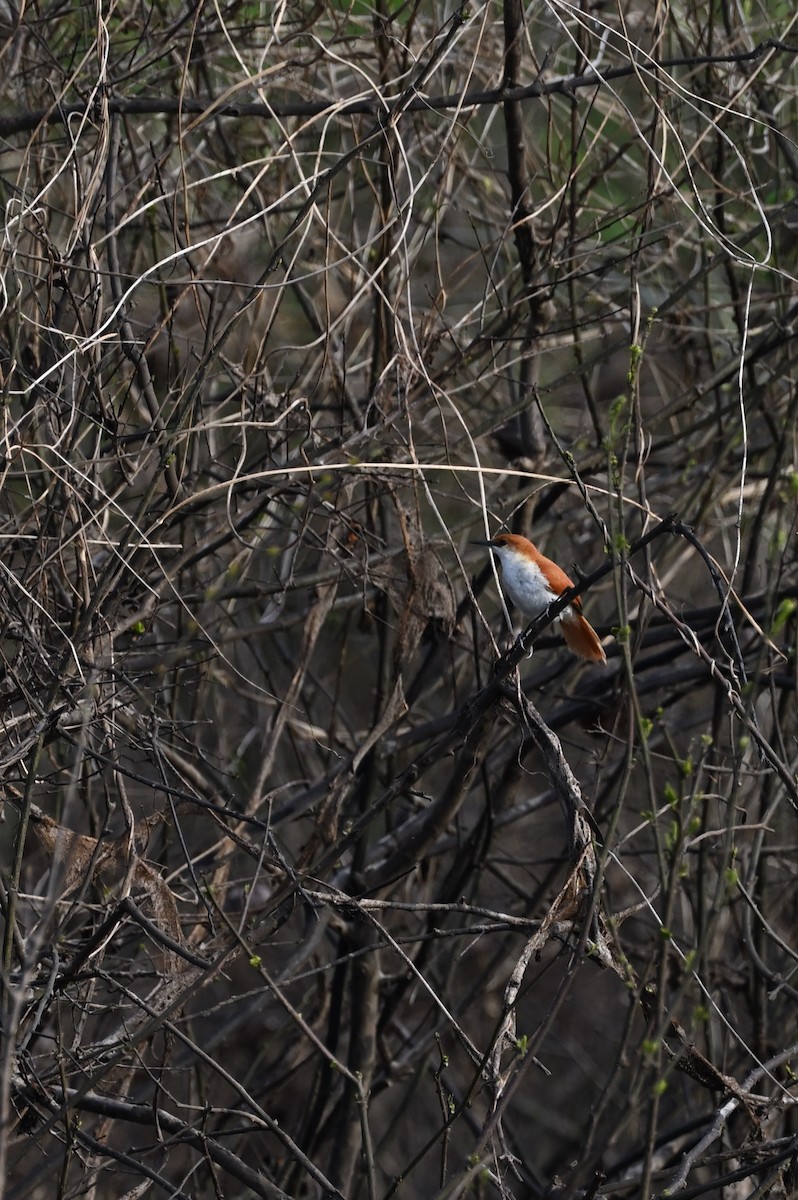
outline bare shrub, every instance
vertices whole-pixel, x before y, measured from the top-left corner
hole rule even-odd
[[[796,679],[796,85],[794,14],[786,6],[389,3],[72,6],[46,3],[2,10],[3,150],[0,710],[4,806],[0,1178],[8,1197],[391,1197],[664,1195],[787,1196],[794,1190]],[[529,535],[576,580],[609,655],[609,669],[586,668],[565,652],[548,613],[524,643],[512,640],[488,555],[469,543],[502,527]]]

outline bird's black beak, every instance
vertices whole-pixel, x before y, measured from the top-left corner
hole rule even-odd
[[[491,540],[477,539],[471,539],[469,544],[482,546],[485,547],[493,548],[493,543]]]

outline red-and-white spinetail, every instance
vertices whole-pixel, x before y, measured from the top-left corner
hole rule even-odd
[[[548,605],[573,586],[571,579],[557,564],[540,553],[533,543],[521,535],[501,533],[489,541],[483,541],[477,544],[488,545],[500,560],[502,588],[506,596],[529,621],[540,614]],[[576,655],[586,660],[606,664],[607,657],[598,635],[582,614],[580,597],[576,597],[557,618],[561,631],[570,650]]]

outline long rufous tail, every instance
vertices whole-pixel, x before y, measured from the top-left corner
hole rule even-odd
[[[607,664],[607,658],[598,636],[587,620],[580,614],[574,613],[570,620],[561,620],[561,631],[570,650],[579,657],[587,660]]]

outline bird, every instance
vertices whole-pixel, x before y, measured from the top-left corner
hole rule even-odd
[[[572,580],[555,562],[544,556],[530,540],[523,536],[509,533],[501,533],[491,539],[474,543],[489,547],[500,559],[502,588],[507,598],[530,620],[539,615],[564,592],[574,586]],[[557,618],[568,648],[579,658],[606,665],[607,657],[598,635],[582,614],[580,597],[575,597]]]

